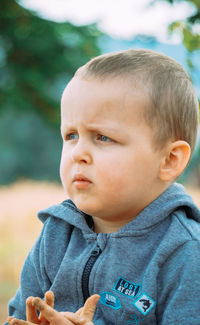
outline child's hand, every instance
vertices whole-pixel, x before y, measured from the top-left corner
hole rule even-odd
[[[40,313],[40,316],[38,318],[37,309],[33,306],[32,302],[34,298],[35,297],[28,297],[26,301],[26,316],[27,322],[20,320],[20,323],[18,324],[32,324],[49,325],[49,321],[47,321]],[[45,304],[53,308],[54,306],[54,295],[52,291],[47,291],[45,294]],[[12,316],[8,318],[8,323],[9,325],[17,324],[19,320],[17,320]]]
[[[40,311],[40,316],[44,318],[42,319],[49,322],[46,323],[41,323],[41,321],[38,323],[34,323],[31,321],[26,321],[14,319],[13,318],[9,324],[10,325],[33,325],[37,324],[44,325],[42,324],[57,325],[94,325],[92,321],[95,311],[97,303],[99,299],[99,295],[93,295],[87,300],[84,306],[75,313],[69,312],[60,312],[60,313],[55,310],[50,306],[45,303],[42,299],[38,298],[33,298],[32,300],[32,304],[35,309]]]
[[[27,321],[31,322],[35,324],[45,325],[49,325],[49,323],[40,313],[40,315],[38,318],[36,309],[32,302],[33,302],[34,297],[29,297],[26,302],[26,313]],[[54,295],[52,291],[47,291],[45,294],[45,304],[53,308],[54,306]]]

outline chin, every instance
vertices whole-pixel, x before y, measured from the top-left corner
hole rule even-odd
[[[90,207],[83,205],[76,205],[78,209],[88,215],[93,216],[96,214],[96,210]]]
[[[84,202],[80,202],[79,200],[75,200],[75,201],[72,200],[78,209],[86,214],[93,216],[95,216],[102,212],[93,204],[88,202],[86,204],[85,200]]]

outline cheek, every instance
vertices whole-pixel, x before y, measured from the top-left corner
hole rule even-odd
[[[98,170],[98,174],[104,187],[104,191],[108,193],[112,191],[117,191],[122,194],[125,191],[131,191],[136,189],[136,187],[142,186],[146,178],[152,178],[153,176],[151,172],[152,170],[152,166],[149,166],[146,155],[140,153],[134,152],[134,156],[128,152],[124,152],[111,159],[104,159],[99,166]]]
[[[98,175],[101,179],[105,187],[106,190],[106,187],[108,191],[113,189],[117,190],[120,189],[127,184],[127,181],[130,177],[130,167],[128,163],[128,162],[123,159],[122,158],[121,162],[117,156],[115,160],[104,160],[98,169]]]
[[[69,158],[67,158],[67,156],[62,153],[60,164],[60,177],[63,184],[63,186],[66,181],[68,172],[69,162]]]

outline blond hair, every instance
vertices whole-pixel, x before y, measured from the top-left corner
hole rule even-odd
[[[138,85],[143,87],[148,95],[150,107],[145,111],[144,117],[148,124],[154,131],[155,148],[161,148],[168,140],[185,140],[191,147],[191,153],[194,150],[198,128],[198,117],[199,103],[190,78],[181,65],[174,60],[167,56],[150,50],[141,49],[137,50],[129,50],[111,53],[99,56],[93,59],[77,70],[75,75],[85,79],[93,77],[98,78],[102,80],[110,78],[132,78]]]

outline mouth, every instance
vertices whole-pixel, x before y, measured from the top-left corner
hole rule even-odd
[[[76,189],[85,189],[89,187],[92,183],[90,180],[83,175],[81,174],[76,174],[73,179],[73,183]]]

